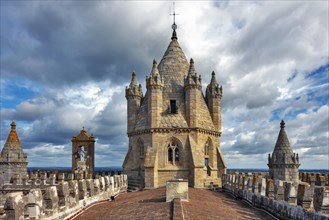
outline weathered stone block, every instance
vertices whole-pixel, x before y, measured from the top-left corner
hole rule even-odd
[[[70,180],[69,182],[68,180],[69,190],[69,201],[70,207],[72,207],[76,205],[79,201],[79,192],[78,181],[76,180]]]
[[[166,188],[166,202],[171,202],[173,199],[178,198],[182,200],[183,201],[188,201],[188,180],[169,180],[171,181],[167,181]]]
[[[82,200],[86,198],[87,196],[87,191],[86,180],[82,179],[83,180],[78,180],[79,197],[79,200]]]
[[[68,182],[64,182],[64,181],[57,185],[57,191],[59,202],[59,206],[61,209],[65,209],[69,207],[70,205],[70,197],[69,199],[70,193],[69,186]]]
[[[44,205],[44,211],[47,216],[53,215],[53,214],[58,212],[58,203],[59,201],[56,186],[50,186],[45,189],[45,192],[43,197]]]
[[[94,187],[94,183],[93,179],[87,179],[86,181],[87,191],[90,197],[94,196],[95,194]]]
[[[41,190],[38,188],[36,189],[31,189],[29,192],[28,197],[27,214],[28,214],[30,219],[34,219],[36,220],[40,218],[41,218],[43,210],[43,199]]]
[[[21,193],[13,193],[7,197],[4,207],[5,212],[6,214],[4,218],[4,220],[24,220],[24,209],[25,205],[24,203],[23,194]]]
[[[310,184],[302,182],[298,185],[297,200],[297,205],[301,206],[305,209],[307,209],[311,208],[311,203],[313,198],[314,188],[315,187],[311,187]]]
[[[283,201],[284,199],[284,192],[283,181],[279,180],[275,180],[274,183],[274,199],[276,200]]]

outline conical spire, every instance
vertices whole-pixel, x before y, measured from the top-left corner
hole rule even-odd
[[[2,150],[1,155],[3,161],[10,162],[27,162],[26,158],[26,154],[24,153],[19,139],[16,130],[16,123],[13,121],[12,120],[11,126],[11,130],[9,134],[6,142]]]
[[[191,57],[190,62],[190,64],[188,73],[188,77],[191,77],[196,75],[196,73],[194,65],[194,61]]]
[[[289,141],[288,137],[285,131],[285,122],[282,120],[280,124],[280,130],[275,147],[273,153],[278,153],[293,154]]]
[[[11,126],[11,130],[9,134],[6,142],[4,146],[4,148],[21,148],[21,146],[18,136],[16,132],[16,123],[13,121],[12,120]]]
[[[132,77],[131,82],[129,87],[132,88],[135,86],[139,86],[138,85],[136,77],[136,73],[134,72],[132,72]]]
[[[216,86],[218,85],[216,78],[215,73],[216,72],[212,71],[212,75],[211,82],[210,84],[215,87]]]

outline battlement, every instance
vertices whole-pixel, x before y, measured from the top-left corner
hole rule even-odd
[[[237,173],[233,174],[222,174],[222,184],[223,190],[230,193],[234,196],[238,198],[244,199],[254,206],[265,210],[280,219],[327,219],[329,214],[329,185],[319,186],[305,182],[292,182],[269,179],[265,172],[261,175],[249,173],[246,174],[242,173]]]
[[[28,178],[19,178],[14,179],[12,185],[5,185],[14,188],[19,186],[25,189],[19,192],[9,193],[6,196],[4,207],[5,215],[0,217],[0,218],[7,219],[65,219],[73,216],[79,212],[79,211],[99,202],[113,198],[121,192],[126,192],[128,183],[127,176],[125,175],[103,176],[98,176],[94,179],[84,179],[82,178],[77,180],[73,179],[67,181],[61,178],[63,175],[59,174],[57,179],[55,174],[51,174],[49,179],[41,178],[34,179],[35,175]]]

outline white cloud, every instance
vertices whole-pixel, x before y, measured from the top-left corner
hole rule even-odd
[[[14,119],[24,121],[24,131],[21,138],[29,149],[36,146],[47,146],[56,150],[56,146],[69,147],[68,143],[72,135],[77,133],[82,126],[99,138],[97,156],[98,164],[103,166],[112,165],[121,165],[127,148],[126,125],[126,101],[124,97],[124,87],[129,83],[132,71],[136,69],[139,82],[145,85],[145,75],[150,72],[152,58],[160,59],[169,43],[171,32],[170,27],[172,19],[169,15],[172,5],[166,2],[85,2],[77,4],[73,2],[63,2],[56,4],[50,2],[20,3],[1,3],[1,18],[4,18],[1,46],[5,52],[1,58],[2,71],[1,86],[9,76],[26,77],[31,83],[27,88],[33,88],[33,82],[44,90],[36,89],[37,95],[21,102],[15,109],[2,109],[2,128],[8,130],[8,120]],[[303,1],[283,2],[177,2],[178,39],[187,57],[194,58],[197,72],[202,75],[204,85],[210,81],[211,71],[215,70],[218,82],[223,85],[223,131],[221,146],[229,167],[266,167],[268,153],[273,150],[279,129],[279,119],[286,119],[287,131],[294,150],[301,153],[302,167],[314,168],[311,158],[317,161],[318,168],[325,167],[328,163],[323,156],[328,147],[328,90],[327,73],[309,77],[309,73],[328,63],[328,18],[328,2],[307,2]],[[1,133],[1,140],[7,138]]]

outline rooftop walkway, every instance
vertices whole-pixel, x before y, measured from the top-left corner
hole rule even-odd
[[[76,220],[107,219],[190,219],[203,219],[201,220],[212,219],[274,219],[264,212],[251,208],[248,204],[243,201],[235,199],[229,195],[221,192],[215,192],[208,190],[189,188],[189,202],[185,202],[175,201],[174,208],[178,215],[173,213],[172,203],[166,203],[165,192],[165,188],[158,188],[160,189],[146,190],[139,192],[132,192],[119,195],[114,201],[101,203],[90,208],[75,218]]]

